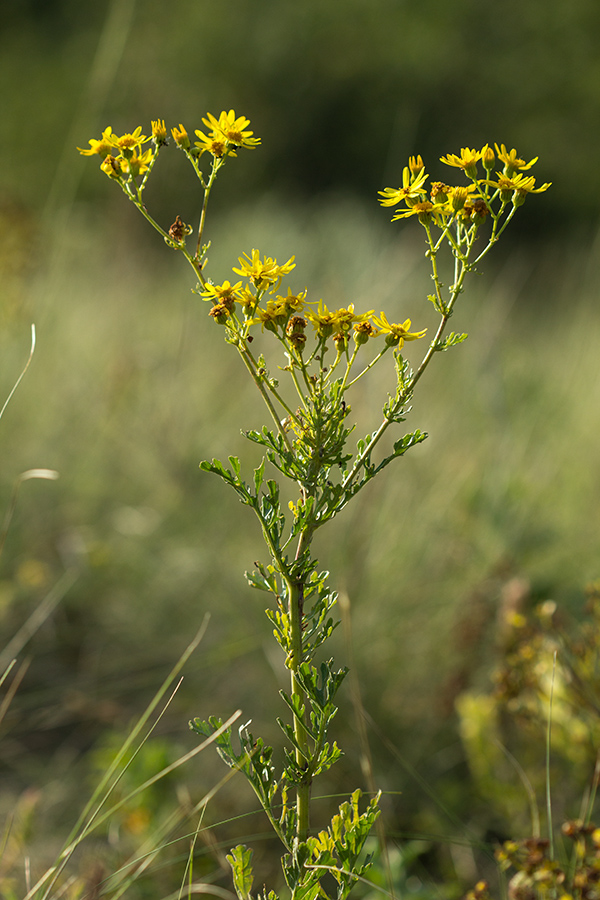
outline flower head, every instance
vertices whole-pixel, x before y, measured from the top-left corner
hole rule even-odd
[[[195,142],[195,146],[199,148],[201,156],[203,152],[209,152],[214,158],[222,158],[227,152],[229,156],[236,156],[235,149],[228,147],[227,141],[221,133],[213,133],[207,136],[202,132],[196,129],[195,134],[201,139]]]
[[[260,308],[256,309],[254,317],[249,324],[260,323],[262,330],[266,329],[276,333],[279,327],[285,325],[289,317],[289,313],[284,304],[278,299],[269,299],[266,304],[266,308]]]
[[[469,198],[469,194],[476,190],[476,186],[473,184],[465,186],[457,186],[450,189],[449,199],[451,208],[453,212],[456,212],[463,208]]]
[[[465,221],[469,221],[477,225],[481,224],[485,219],[489,213],[489,207],[485,200],[481,197],[477,197],[462,205],[460,212],[462,217]]]
[[[535,189],[535,177],[531,176],[527,176],[519,173],[508,176],[504,174],[497,176],[496,180],[485,180],[484,183],[496,188],[500,191],[501,195],[504,200],[508,200],[512,193],[512,201],[515,206],[521,206],[529,193],[538,193],[545,192],[551,185],[551,183],[545,183]]]
[[[432,211],[436,216],[443,208],[426,200],[420,200],[412,205],[406,210],[397,213],[392,217],[392,221],[396,221],[413,215],[417,215],[421,224],[428,225],[432,218]]]
[[[417,157],[411,156],[409,159],[409,168],[413,176],[417,176],[423,171],[424,167],[424,163],[421,156],[419,154]]]
[[[354,304],[350,304],[348,308],[340,308],[333,313],[333,320],[334,328],[339,332],[343,334],[347,334],[355,323],[367,322],[373,314],[373,310],[362,314],[358,314],[354,312]]]
[[[436,204],[441,204],[446,203],[452,188],[443,182],[435,182],[431,184],[430,192],[431,200]]]
[[[298,312],[304,308],[307,293],[306,289],[297,295],[291,294],[291,288],[288,287],[288,292],[286,296],[277,296],[277,300],[284,304],[285,308],[290,312]]]
[[[216,323],[221,324],[225,324],[230,316],[231,312],[226,303],[218,303],[213,305],[209,312],[209,316],[213,317]]]
[[[220,303],[226,306],[228,310],[232,311],[236,298],[237,300],[236,291],[242,286],[242,281],[238,282],[232,286],[229,281],[225,281],[222,285],[215,285],[207,283],[200,295],[206,299],[211,301],[216,304]]]
[[[152,132],[152,136],[157,146],[161,146],[167,144],[167,132],[164,120],[151,121]]]
[[[426,333],[426,329],[419,332],[410,332],[411,324],[411,320],[407,319],[402,324],[389,323],[384,312],[382,310],[380,317],[374,316],[373,321],[381,333],[386,334],[386,343],[391,346],[402,347],[405,341],[412,341],[423,337]]]
[[[504,164],[504,174],[510,177],[516,172],[530,169],[537,161],[538,157],[533,158],[528,163],[524,160],[517,157],[517,152],[514,148],[509,152],[503,143],[499,149],[497,144],[495,144],[496,150],[498,157]]]
[[[329,311],[326,305],[320,299],[316,313],[311,310],[306,312],[306,317],[311,323],[315,329],[319,338],[327,338],[333,333],[335,321],[335,314]]]
[[[462,168],[470,178],[477,178],[477,163],[489,150],[487,143],[480,151],[468,148],[462,148],[460,155],[452,154],[448,154],[444,157],[439,158],[441,162],[454,167]]]
[[[127,133],[119,137],[119,136],[112,134],[110,137],[110,144],[122,152],[132,152],[150,139],[150,138],[142,134],[142,127],[138,126],[133,133]]]
[[[233,272],[249,280],[260,290],[271,288],[272,292],[278,288],[282,278],[295,267],[293,255],[284,265],[278,265],[276,259],[265,256],[261,262],[259,250],[253,249],[250,256],[246,254],[239,258],[240,268],[233,268]]]
[[[107,155],[101,164],[100,168],[111,178],[118,179],[122,177],[123,173],[121,162],[125,162],[121,158],[117,158],[111,155]]]
[[[183,125],[180,124],[178,127],[173,127],[171,130],[172,135],[175,142],[180,148],[185,150],[189,149],[190,145],[190,141],[186,130]]]
[[[378,333],[377,331],[370,322],[365,320],[366,321],[361,321],[353,325],[355,343],[360,346],[368,341],[372,337],[376,336]]]
[[[89,139],[90,148],[88,149],[77,148],[81,155],[91,156],[96,154],[100,155],[103,159],[111,153],[113,146],[112,139],[112,130],[110,126],[103,131],[101,139],[97,140],[93,139]]]
[[[260,139],[253,137],[254,132],[249,130],[245,130],[250,123],[248,119],[243,116],[236,117],[234,110],[232,109],[228,112],[222,111],[218,120],[208,112],[207,117],[202,119],[203,123],[210,129],[213,137],[220,135],[230,144],[239,147],[243,147],[248,149],[252,149],[260,143]]]
[[[134,150],[131,156],[123,157],[118,157],[123,171],[129,174],[134,178],[147,171],[154,156],[154,151],[150,148],[142,154],[138,145]]]
[[[403,168],[403,186],[396,189],[388,188],[378,192],[382,197],[379,202],[384,206],[394,206],[404,200],[410,205],[419,200],[422,195],[426,194],[426,189],[422,186],[428,177],[422,168],[418,173],[412,176],[410,167]]]

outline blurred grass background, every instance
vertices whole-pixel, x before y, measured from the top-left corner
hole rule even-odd
[[[239,430],[259,426],[264,416],[252,388],[193,294],[188,273],[91,161],[75,152],[109,125],[119,134],[159,117],[194,130],[204,114],[231,108],[249,117],[263,145],[229,164],[216,189],[209,225],[211,274],[226,279],[239,254],[254,247],[282,259],[297,254],[291,285],[332,306],[351,304],[428,324],[428,277],[418,225],[391,226],[375,192],[399,182],[408,154],[422,153],[432,174],[443,178],[439,155],[496,140],[539,162],[534,173],[553,189],[526,202],[512,227],[472,280],[451,326],[471,336],[465,345],[439,358],[420,388],[409,425],[428,431],[431,437],[385,474],[318,542],[322,562],[351,601],[354,663],[369,714],[376,781],[395,795],[386,800],[387,829],[396,836],[430,835],[419,850],[433,875],[462,883],[476,876],[478,857],[468,841],[506,835],[511,823],[477,795],[458,730],[454,701],[466,690],[487,690],[497,653],[497,608],[517,578],[527,583],[530,600],[553,598],[574,616],[582,614],[584,584],[598,575],[600,381],[598,377],[598,147],[600,124],[600,6],[591,0],[483,4],[474,0],[353,0],[330,2],[112,0],[88,5],[65,0],[4,0],[0,36],[3,113],[0,119],[0,305],[3,395],[7,395],[27,355],[30,322],[37,323],[38,345],[32,366],[1,423],[3,458],[0,498],[6,508],[17,474],[32,466],[56,468],[61,480],[24,484],[2,559],[0,619],[4,646],[68,571],[75,582],[20,655],[29,666],[1,730],[2,809],[37,798],[41,809],[30,839],[40,860],[52,852],[54,835],[71,823],[97,766],[155,690],[209,610],[212,622],[159,735],[165,757],[195,745],[185,723],[193,715],[243,713],[267,739],[279,740],[273,722],[284,674],[271,646],[262,596],[247,589],[241,573],[263,554],[255,523],[218,481],[198,472],[200,459],[236,453],[254,459]],[[162,154],[146,196],[160,222],[196,221],[199,200],[183,156],[172,148]],[[347,697],[336,728],[347,756],[321,790],[332,795],[362,781],[351,703]],[[354,406],[363,431],[375,423],[392,373],[381,370]],[[185,778],[193,794],[211,786],[223,772],[205,753]],[[226,791],[210,822],[254,805],[238,782]],[[583,766],[563,788],[565,806],[576,802],[588,772]],[[335,652],[341,664],[351,655],[340,628]],[[122,821],[122,834],[145,828],[140,817]],[[178,792],[175,784],[154,802],[167,808]],[[257,841],[267,875],[273,868],[267,845]],[[238,833],[266,830],[260,818]],[[231,829],[215,829],[228,847]]]

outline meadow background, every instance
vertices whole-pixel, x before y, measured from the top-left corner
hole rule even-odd
[[[297,266],[289,283],[332,306],[385,309],[391,321],[431,322],[423,238],[417,223],[391,224],[376,191],[399,182],[409,154],[422,153],[432,177],[445,177],[437,158],[487,141],[503,142],[527,159],[539,155],[538,180],[554,182],[551,191],[529,199],[495,251],[471,280],[451,325],[470,339],[437,359],[419,387],[410,423],[431,435],[397,465],[390,468],[318,542],[322,564],[349,601],[353,636],[337,631],[337,661],[353,665],[367,711],[375,780],[389,794],[384,799],[386,826],[396,846],[399,885],[415,896],[457,896],[489,864],[484,845],[530,826],[515,770],[488,771],[478,763],[467,699],[492,691],[492,677],[503,653],[501,612],[518,596],[523,608],[555,600],[566,623],[585,618],[584,585],[598,577],[600,381],[599,243],[600,8],[594,0],[4,0],[0,32],[0,386],[5,397],[27,358],[30,322],[36,322],[38,346],[30,369],[0,424],[2,509],[8,506],[18,473],[32,467],[56,468],[61,478],[24,483],[0,564],[0,628],[4,648],[37,610],[56,605],[18,652],[23,677],[0,728],[1,815],[17,814],[0,872],[9,874],[25,855],[37,873],[49,860],[118,743],[210,611],[207,635],[185,669],[185,683],[128,778],[141,779],[196,743],[186,721],[193,716],[227,715],[240,707],[264,737],[277,741],[278,690],[283,673],[271,647],[262,596],[246,587],[242,572],[263,556],[261,534],[219,481],[197,470],[201,459],[233,453],[254,461],[239,430],[258,427],[264,419],[256,393],[191,290],[184,263],[161,242],[93,160],[76,153],[109,124],[119,134],[156,119],[201,129],[201,116],[231,108],[248,117],[263,146],[228,165],[214,194],[208,232],[212,274],[223,281],[241,253],[255,247]],[[173,806],[198,797],[222,776],[221,763],[208,752],[122,813],[109,831],[79,860],[83,872],[92,860],[129,853]],[[229,888],[222,850],[240,837],[253,841],[266,878],[276,877],[269,838],[241,781],[228,784],[208,811],[196,872]],[[167,227],[179,213],[185,222],[199,214],[194,179],[174,146],[162,154],[145,199],[152,212]],[[347,756],[322,786],[324,808],[363,780],[351,692],[346,692],[336,730]],[[555,781],[556,810],[575,815],[595,762],[592,739]],[[180,877],[186,839],[167,852],[171,868],[157,869],[139,896],[165,896]],[[375,422],[392,373],[381,370],[354,408],[363,428]],[[535,785],[545,757],[543,735],[532,730],[521,759]],[[498,783],[515,782],[511,806]],[[493,754],[483,739],[478,761]]]

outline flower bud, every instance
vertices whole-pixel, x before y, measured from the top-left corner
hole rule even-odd
[[[434,182],[431,186],[431,199],[436,204],[442,204],[447,202],[450,189],[447,185],[442,182]]]
[[[333,341],[336,347],[336,349],[340,352],[346,349],[347,345],[347,335],[341,332],[337,332],[333,337]]]
[[[419,154],[417,157],[411,156],[409,159],[409,168],[413,176],[418,176],[422,172],[425,167],[421,156]]]
[[[219,324],[225,324],[230,315],[229,311],[224,303],[218,303],[213,306],[209,312],[209,315]]]
[[[451,203],[452,209],[456,212],[463,208],[469,196],[468,188],[460,186],[454,188],[452,192]]]
[[[291,338],[295,335],[302,335],[306,327],[306,320],[301,316],[295,315],[291,317],[286,329],[286,334]]]
[[[354,325],[354,340],[358,347],[359,346],[365,344],[369,338],[377,335],[377,332],[370,322],[366,321],[362,321]]]
[[[486,144],[482,151],[482,162],[483,166],[488,173],[492,171],[494,167],[495,163],[495,155],[494,151],[490,146]]]
[[[175,142],[177,146],[184,150],[188,150],[190,147],[190,141],[186,130],[183,125],[180,124],[179,127],[172,128],[172,135]]]

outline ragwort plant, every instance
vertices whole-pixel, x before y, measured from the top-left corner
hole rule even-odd
[[[247,118],[231,111],[202,119],[207,131],[195,130],[195,142],[182,125],[171,129],[172,142],[184,153],[199,183],[199,222],[196,232],[178,216],[167,230],[152,217],[144,203],[144,191],[160,154],[171,141],[163,120],[153,121],[149,137],[140,128],[119,137],[108,128],[80,153],[101,158],[101,167],[171,248],[181,253],[194,273],[195,293],[208,304],[208,314],[238,356],[268,409],[269,424],[246,433],[247,439],[263,448],[263,460],[248,480],[237,457],[201,462],[200,468],[219,476],[257,516],[269,557],[246,576],[251,586],[272,596],[267,613],[290,674],[290,692],[281,692],[287,718],[278,719],[285,740],[283,768],[278,772],[271,748],[249,731],[249,723],[239,729],[239,746],[228,728],[217,739],[219,754],[230,767],[244,772],[283,847],[282,868],[291,896],[297,900],[328,898],[334,885],[338,900],[343,900],[369,867],[362,849],[379,813],[377,795],[364,804],[357,789],[326,827],[314,834],[310,824],[312,786],[317,776],[335,764],[342,752],[328,734],[337,709],[336,696],[347,672],[319,653],[337,625],[332,613],[337,598],[311,549],[317,530],[332,520],[384,469],[428,436],[417,428],[396,438],[390,450],[382,450],[384,434],[404,424],[416,386],[436,354],[462,342],[467,335],[445,332],[467,278],[500,237],[529,194],[546,191],[548,183],[535,188],[535,178],[528,173],[537,158],[527,162],[503,145],[447,155],[441,161],[467,178],[464,185],[450,185],[438,180],[426,188],[428,178],[421,156],[411,157],[402,174],[402,186],[380,191],[380,204],[395,209],[392,222],[415,216],[425,233],[426,253],[431,266],[432,290],[428,297],[440,320],[416,369],[406,359],[405,347],[425,337],[425,329],[414,329],[409,318],[399,323],[389,321],[384,311],[356,311],[353,304],[334,310],[283,284],[296,266],[294,256],[282,263],[256,249],[244,253],[233,268],[234,281],[209,278],[206,220],[210,195],[221,169],[242,150],[259,146]],[[393,364],[392,389],[383,402],[381,423],[352,447],[351,390],[386,358]],[[241,900],[250,900],[253,882],[251,850],[239,845],[229,855],[235,888]],[[207,721],[193,720],[191,728],[204,738],[222,727],[222,720],[213,716]],[[258,331],[272,335],[271,356],[254,352],[253,341]],[[284,509],[279,481],[267,474],[267,465],[293,489],[295,498]],[[449,285],[441,280],[444,266],[450,273]],[[276,900],[275,891],[264,891],[263,899]]]

